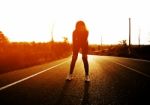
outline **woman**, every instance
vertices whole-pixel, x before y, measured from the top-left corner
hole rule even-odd
[[[89,74],[89,66],[87,58],[88,50],[88,29],[87,31],[85,23],[82,21],[78,21],[76,24],[75,31],[74,29],[72,38],[73,46],[73,54],[71,63],[70,67],[70,71],[66,79],[68,80],[72,80],[72,76],[74,69],[75,65],[78,55],[80,48],[82,51],[82,59],[84,64],[85,74],[85,81],[88,82],[90,81]]]

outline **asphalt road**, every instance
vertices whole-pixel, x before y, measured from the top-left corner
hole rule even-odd
[[[150,61],[123,58],[117,57],[99,56],[95,56],[89,55],[88,61],[89,60],[90,73],[91,83],[84,83],[84,70],[82,60],[80,54],[75,67],[73,80],[69,82],[65,80],[68,73],[71,59],[71,57],[53,62],[24,69],[6,73],[0,75],[0,105],[150,105]]]

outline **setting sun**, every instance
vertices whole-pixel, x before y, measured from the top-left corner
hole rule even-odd
[[[63,41],[63,37],[67,37],[70,43],[72,39],[72,33],[75,27],[75,23],[79,20],[83,20],[86,24],[87,28],[89,31],[89,43],[94,44],[98,44],[102,42],[105,44],[118,44],[122,40],[128,40],[128,18],[131,17],[132,25],[132,32],[131,43],[138,44],[138,39],[139,33],[141,38],[141,44],[149,44],[150,32],[150,20],[149,11],[150,9],[148,0],[125,0],[123,1],[117,0],[62,0],[14,0],[1,0],[0,3],[1,4],[0,9],[0,30],[8,37],[10,41],[29,41],[46,42],[51,40],[51,36],[53,35],[55,41]]]

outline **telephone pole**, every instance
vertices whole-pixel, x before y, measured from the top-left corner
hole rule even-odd
[[[129,18],[129,44],[128,53],[131,54],[131,18]]]
[[[141,36],[140,38],[141,34],[140,36],[141,32],[141,29],[139,29],[139,34],[138,39],[139,47],[140,49],[140,44]]]
[[[54,24],[52,24],[51,33],[51,42],[54,42],[53,33],[54,28]]]
[[[101,50],[103,49],[102,46],[103,41],[102,43],[103,38],[102,40],[102,34],[101,36]]]

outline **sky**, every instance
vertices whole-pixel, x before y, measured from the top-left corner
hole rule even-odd
[[[50,41],[53,34],[55,41],[62,41],[63,37],[67,37],[70,43],[72,38],[72,33],[75,27],[76,22],[79,20],[83,20],[85,23],[89,31],[89,35],[88,39],[90,44],[97,44],[101,43],[101,37],[102,39],[102,43],[107,44],[118,44],[122,40],[128,40],[128,36],[129,32],[128,27],[129,23],[128,22],[129,16],[131,19],[131,44],[138,44],[138,39],[140,34],[140,44],[150,44],[150,17],[149,12],[150,8],[149,4],[149,0],[0,0],[0,30],[8,37],[10,41],[31,41],[44,42]]]

